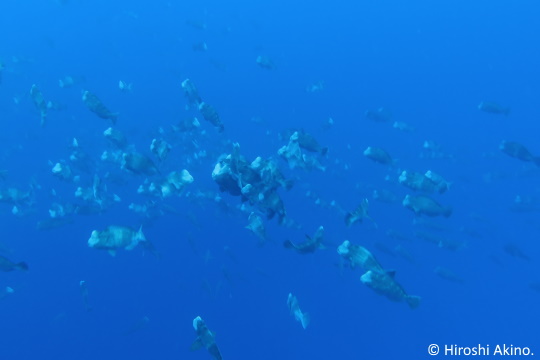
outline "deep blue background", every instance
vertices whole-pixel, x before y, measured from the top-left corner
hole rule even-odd
[[[538,212],[510,212],[515,195],[539,197],[540,172],[534,165],[514,160],[497,150],[502,139],[518,141],[540,155],[539,131],[540,49],[538,43],[540,6],[534,1],[339,1],[138,1],[70,0],[63,5],[51,0],[3,0],[0,15],[0,59],[5,65],[0,86],[0,169],[10,171],[0,190],[12,186],[27,190],[32,182],[39,184],[33,213],[23,217],[11,215],[11,205],[0,203],[0,243],[12,251],[1,255],[30,264],[30,272],[0,273],[0,287],[11,286],[16,293],[0,301],[1,359],[111,359],[115,358],[208,359],[206,351],[188,351],[195,335],[190,322],[199,314],[214,332],[225,359],[423,359],[429,344],[507,344],[530,346],[540,354],[540,294],[528,286],[540,280],[538,261],[540,257]],[[297,180],[291,192],[280,191],[290,216],[302,229],[280,228],[274,219],[265,223],[271,241],[262,248],[245,227],[248,215],[223,213],[211,200],[198,204],[185,197],[166,200],[183,215],[165,215],[143,229],[162,255],[159,259],[139,249],[114,256],[86,247],[91,231],[111,225],[139,226],[140,219],[126,209],[130,202],[145,202],[135,192],[143,178],[124,173],[126,186],[109,185],[123,200],[100,215],[76,217],[74,224],[47,231],[35,230],[36,222],[46,218],[51,202],[71,201],[76,187],[52,177],[48,161],[68,160],[73,136],[96,160],[107,147],[101,133],[110,125],[87,110],[80,98],[82,88],[95,92],[112,110],[121,112],[117,126],[141,152],[145,153],[160,127],[166,129],[189,115],[179,83],[189,76],[205,99],[217,108],[227,129],[220,135],[206,122],[201,123],[209,135],[209,160],[194,168],[175,160],[175,147],[166,165],[170,171],[186,168],[196,177],[191,189],[218,191],[210,176],[217,155],[232,148],[223,141],[239,142],[245,157],[277,157],[276,150],[284,144],[276,134],[289,126],[302,127],[330,148],[326,172],[289,170],[285,162],[278,160],[286,175]],[[428,230],[449,239],[467,242],[466,248],[453,252],[415,238],[414,215],[400,205],[371,201],[371,189],[390,189],[401,197],[410,192],[395,182],[397,172],[361,156],[367,146],[381,146],[398,159],[398,168],[419,171],[431,169],[453,182],[449,192],[435,198],[455,210],[451,218],[433,221],[441,230]],[[378,295],[358,281],[362,271],[343,268],[335,249],[345,238],[369,248],[386,268],[397,270],[396,278],[409,293],[423,297],[421,306],[414,311]],[[368,221],[347,228],[339,212],[318,207],[304,194],[310,190],[350,211],[365,197],[370,198],[370,213],[379,228]],[[282,240],[300,241],[322,224],[326,229],[327,249],[303,256],[282,248]],[[28,95],[32,84],[37,84],[46,98],[64,104],[65,110],[49,113],[47,127],[39,127],[39,115]],[[415,125],[416,132],[405,133],[364,118],[364,111],[383,106],[393,111],[393,119]],[[285,302],[290,291],[298,297],[302,309],[310,313],[312,321],[306,331],[290,315]],[[453,159],[424,159],[419,157],[424,140],[436,140]],[[496,101],[512,109],[508,117],[478,112],[479,101]],[[392,248],[401,244],[415,257],[415,264],[380,251],[380,243]],[[436,266],[448,268],[465,280],[463,284],[448,282],[432,273]],[[65,90],[58,87],[58,79],[68,75],[85,77],[85,83]],[[85,312],[78,281],[87,281],[92,312]],[[503,251],[505,244],[516,244],[531,260],[514,258]],[[268,55],[277,66],[271,71],[256,66],[257,55]],[[132,94],[118,91],[118,80],[134,83]],[[324,80],[323,92],[307,93],[305,87]],[[387,237],[389,228],[405,234],[410,242]],[[208,52],[193,52],[192,43],[207,42]],[[142,329],[131,331],[145,316],[150,320]],[[329,131],[322,127],[330,116],[336,123]],[[240,200],[222,195],[233,208]],[[206,23],[206,29],[195,28],[186,22]],[[462,228],[474,231],[478,237],[469,236]],[[51,188],[60,195],[52,199]],[[88,173],[82,182],[92,182]]]

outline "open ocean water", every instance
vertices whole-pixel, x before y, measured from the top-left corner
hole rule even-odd
[[[529,358],[540,356],[540,167],[540,89],[539,4],[534,1],[396,1],[251,1],[1,0],[0,10],[0,271],[0,359],[214,359],[208,351],[189,349],[197,338],[192,321],[200,315],[213,335],[223,359],[418,359],[464,357],[483,346],[493,358],[498,345],[530,353]],[[397,302],[361,282],[370,267],[351,266],[336,250],[346,240],[367,249],[381,265],[386,286],[398,290]],[[115,256],[87,244],[92,233],[105,235],[109,226],[124,226],[131,240],[140,226],[146,239],[132,250],[118,249]],[[275,165],[294,184],[290,190],[234,172],[237,165],[249,165],[259,156]],[[446,191],[415,190],[398,181],[403,171],[422,175],[429,169],[450,184]],[[301,146],[301,157],[295,160],[278,154],[296,130],[329,151],[310,152]],[[417,214],[401,204],[406,195],[432,200],[451,213],[449,217]],[[166,194],[167,174],[186,169],[195,181]],[[216,165],[230,160],[234,181],[223,188],[211,177]],[[297,297],[302,313],[309,313],[310,322],[305,330],[286,304],[289,293]],[[306,253],[283,245],[288,240],[298,246],[314,240],[318,226],[324,226],[323,242]],[[368,146],[382,149],[394,159],[391,164],[377,163],[363,154]],[[246,227],[251,212],[262,219],[267,237],[263,241]],[[343,220],[357,208],[367,198],[368,214],[349,226]],[[153,139],[166,141],[171,151],[160,158],[150,148]],[[191,104],[181,84],[189,78],[201,97]],[[110,127],[126,137],[123,146],[109,142],[103,132]],[[272,193],[281,197],[286,216],[265,202]],[[139,154],[152,165],[126,165],[124,157]],[[238,196],[232,189],[250,184],[256,188],[255,195]],[[205,116],[198,108],[204,100],[220,117]],[[409,308],[404,294],[422,297],[418,308]],[[84,93],[96,95],[104,109],[82,100]],[[439,345],[439,355],[428,354],[430,344]],[[239,143],[241,158],[234,157],[234,143]],[[385,202],[373,195],[374,190],[387,195]]]

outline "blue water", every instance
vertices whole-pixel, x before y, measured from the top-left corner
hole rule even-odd
[[[539,170],[534,164],[509,157],[498,149],[502,140],[518,141],[538,156],[540,62],[538,4],[532,1],[298,1],[246,2],[193,1],[3,0],[0,13],[2,80],[0,86],[0,169],[9,172],[0,183],[0,191],[12,187],[26,191],[33,187],[33,202],[22,215],[12,215],[13,204],[0,203],[0,255],[29,264],[30,270],[0,273],[0,288],[11,287],[15,292],[0,300],[0,359],[211,359],[205,350],[189,351],[195,336],[191,321],[199,314],[214,333],[224,359],[426,359],[428,344],[461,346],[511,344],[540,352],[540,292],[530,285],[540,282]],[[111,149],[101,134],[111,124],[90,112],[81,101],[82,89],[92,91],[112,110],[120,113],[116,126],[140,152],[150,156],[149,145],[163,130],[173,149],[161,167],[163,173],[187,168],[196,180],[185,191],[220,192],[210,176],[219,154],[232,152],[231,142],[239,142],[242,154],[250,161],[257,156],[275,159],[287,178],[296,179],[291,191],[279,190],[289,216],[300,228],[279,226],[276,219],[264,220],[269,240],[263,247],[246,228],[248,215],[237,210],[240,198],[221,193],[229,212],[212,200],[195,200],[186,194],[158,201],[176,210],[144,223],[143,232],[160,253],[160,258],[143,249],[121,250],[115,257],[86,245],[91,232],[114,224],[138,228],[144,221],[127,206],[152,200],[136,193],[144,178],[99,161],[102,151]],[[449,191],[433,198],[454,209],[450,218],[427,219],[432,229],[413,224],[416,215],[399,205],[372,200],[372,189],[389,189],[401,199],[412,191],[397,183],[398,169],[442,174],[452,184]],[[396,270],[396,279],[409,294],[423,297],[415,310],[377,294],[360,282],[361,270],[346,267],[335,250],[345,239],[368,248],[385,268]],[[209,157],[189,165],[182,142],[171,134],[171,125],[197,113],[189,109],[180,84],[188,77],[196,84],[202,97],[217,109],[226,129],[222,134],[201,118],[205,135],[197,140],[206,148]],[[37,222],[48,218],[50,204],[73,202],[77,186],[91,186],[94,172],[103,178],[111,170],[125,183],[106,182],[108,192],[122,199],[100,214],[72,216],[74,222],[49,230],[36,230]],[[331,150],[321,161],[327,171],[292,169],[276,153],[285,143],[277,134],[290,127],[303,128]],[[50,162],[68,161],[73,137],[96,164],[89,172],[75,171],[82,177],[79,185],[54,178]],[[371,220],[347,228],[339,211],[314,204],[307,191],[350,212],[368,197]],[[325,248],[304,256],[282,247],[284,239],[301,242],[321,225],[325,228]],[[28,94],[35,83],[47,99],[63,105],[60,111],[49,111],[46,126],[40,127],[39,113]],[[367,146],[382,147],[397,159],[397,169],[375,163],[361,155]],[[414,237],[420,230],[467,244],[454,252]],[[311,315],[311,323],[305,331],[287,309],[287,293],[296,295],[302,309]],[[420,157],[425,140],[435,140],[451,158]],[[364,117],[365,111],[382,107],[392,112],[391,123],[378,123]],[[492,101],[511,108],[509,116],[478,111],[480,101]],[[533,210],[512,212],[516,195],[533,198]],[[464,282],[450,282],[432,272],[438,265],[450,270]],[[72,88],[59,88],[58,80],[68,75],[85,78]],[[273,60],[276,69],[261,69],[254,60],[261,54]],[[382,245],[391,250],[400,244],[415,261],[382,251]],[[392,121],[402,121],[416,128],[410,134],[392,128]],[[92,311],[86,311],[79,285],[84,279]],[[508,243],[522,251],[529,260],[507,253]],[[120,92],[119,79],[133,84],[133,92]],[[306,92],[306,87],[322,80],[322,92]],[[388,237],[388,229],[402,233],[408,241]],[[193,51],[193,44],[205,41],[207,52]],[[330,117],[335,125],[324,127]]]

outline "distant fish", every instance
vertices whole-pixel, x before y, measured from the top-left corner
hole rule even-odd
[[[84,280],[79,282],[79,286],[80,288],[81,294],[86,311],[88,312],[92,310],[92,308],[89,304],[88,297],[88,290],[86,282]]]
[[[170,144],[168,144],[165,140],[161,139],[153,139],[151,144],[150,147],[151,152],[161,161],[164,161],[167,157],[169,153],[172,148]]]
[[[126,148],[127,144],[127,140],[123,133],[118,130],[114,129],[110,127],[110,128],[106,129],[103,134],[108,141],[114,146],[119,149],[122,149]]]
[[[41,126],[44,126],[49,108],[50,108],[50,104],[46,102],[41,91],[39,89],[34,83],[31,88],[30,95],[33,102],[36,107],[40,112]]]
[[[523,145],[517,142],[507,141],[502,141],[499,147],[500,150],[511,157],[518,159],[525,162],[533,162],[535,165],[540,166],[540,157],[531,155],[533,154]]]
[[[130,171],[135,174],[140,175],[145,175],[149,176],[154,175],[159,173],[159,170],[152,160],[146,156],[140,153],[136,152],[128,152],[122,154],[122,168]]]
[[[371,253],[370,251],[363,247],[359,245],[355,245],[351,244],[349,240],[345,240],[337,249],[338,254],[350,262],[351,269],[358,266],[365,270],[384,271],[381,265]]]
[[[58,83],[60,88],[68,88],[83,83],[85,80],[85,78],[80,76],[78,77],[70,76],[66,76],[62,78],[58,81]]]
[[[208,104],[205,102],[200,102],[198,106],[199,111],[205,120],[209,122],[218,129],[219,133],[224,131],[224,127],[223,123],[222,123],[219,115],[216,110],[212,105]]]
[[[369,203],[368,199],[364,198],[358,207],[354,210],[346,213],[345,218],[345,222],[348,227],[356,223],[362,223],[365,218],[370,219],[374,224],[376,228],[378,226],[373,219],[368,215],[369,207]]]
[[[120,80],[118,84],[119,89],[123,92],[131,92],[133,89],[133,85],[132,83],[128,83],[124,81]]]
[[[294,243],[287,239],[284,243],[284,247],[292,249],[301,254],[306,254],[315,252],[316,250],[324,247],[322,243],[324,236],[324,229],[321,225],[317,230],[313,237],[306,235],[306,241],[299,243]]]
[[[450,187],[451,183],[445,180],[441,175],[437,174],[430,170],[429,170],[423,175],[430,180],[435,184],[436,188],[436,189],[439,193],[443,193],[447,191]]]
[[[310,318],[309,314],[304,312],[300,309],[298,301],[296,297],[290,293],[289,292],[287,301],[287,305],[291,313],[295,318],[298,322],[300,322],[304,330],[305,329],[306,329],[310,322]]]
[[[415,131],[416,128],[415,127],[403,122],[397,122],[397,121],[393,123],[393,128],[406,132],[411,132]]]
[[[91,236],[88,241],[88,246],[92,248],[107,250],[110,254],[114,256],[117,250],[123,248],[127,250],[131,250],[137,246],[141,242],[147,241],[142,231],[142,227],[137,231],[134,230],[128,227],[118,226],[108,226],[104,231],[93,230]]]
[[[319,153],[324,156],[328,153],[328,147],[324,147],[320,145],[316,139],[310,134],[306,132],[302,129],[291,129],[293,128],[282,131],[279,136],[281,140],[290,140],[291,136],[296,132],[298,136],[298,144],[301,148],[310,152],[314,152]]]
[[[368,146],[366,149],[363,153],[363,155],[369,159],[370,159],[381,164],[388,165],[393,165],[395,164],[395,160],[383,149],[381,148]]]
[[[272,60],[272,59],[267,56],[259,55],[256,59],[256,63],[262,68],[269,70],[273,70],[277,67],[276,66]]]
[[[361,276],[361,282],[377,293],[384,296],[393,301],[400,302],[404,301],[413,309],[417,308],[420,304],[421,298],[417,296],[412,296],[407,294],[400,284],[394,280],[395,273],[391,271],[374,271],[370,270]]]
[[[245,227],[254,233],[257,237],[259,237],[261,243],[264,243],[266,240],[266,233],[265,229],[264,224],[261,217],[255,213],[251,212],[248,218],[249,224]]]
[[[192,46],[192,50],[194,51],[201,52],[205,52],[208,50],[208,46],[207,46],[206,42],[202,41],[202,42],[193,43]]]
[[[508,116],[510,112],[510,110],[508,107],[504,107],[496,103],[492,102],[486,102],[482,101],[478,106],[479,110],[487,113],[496,114],[502,114],[506,116]]]
[[[89,91],[84,91],[83,93],[82,100],[89,110],[101,118],[111,120],[114,125],[117,121],[118,113],[116,112],[111,112],[103,103],[97,96]]]
[[[532,259],[522,251],[517,245],[513,244],[505,244],[503,248],[504,252],[509,255],[523,260],[529,261]]]
[[[215,341],[215,334],[209,330],[204,321],[199,315],[193,321],[193,328],[195,329],[197,337],[191,346],[191,351],[194,351],[204,347],[208,350],[209,354],[213,356],[215,360],[222,360],[222,356],[218,347]]]
[[[427,196],[416,196],[406,195],[402,203],[404,207],[405,207],[413,211],[418,215],[426,215],[431,217],[440,216],[449,217],[452,213],[452,208],[443,206],[437,202],[433,199]]]
[[[188,101],[190,107],[191,106],[199,106],[200,103],[202,103],[202,99],[199,94],[197,89],[193,82],[188,78],[183,81],[182,80],[181,86],[184,92],[184,94]]]
[[[392,113],[388,110],[382,107],[375,110],[369,110],[365,112],[365,117],[370,120],[372,120],[376,122],[390,122],[392,118]]]
[[[408,171],[404,170],[401,174],[398,179],[399,183],[415,191],[420,191],[428,193],[432,193],[436,191],[440,191],[438,185],[428,177],[421,173],[413,171]]]
[[[0,271],[7,272],[18,270],[26,271],[29,269],[27,264],[25,262],[21,262],[15,263],[5,257],[0,255]]]

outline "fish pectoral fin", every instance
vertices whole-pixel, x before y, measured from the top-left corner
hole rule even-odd
[[[198,350],[203,347],[203,344],[199,336],[192,344],[190,348],[190,351],[194,351]]]

